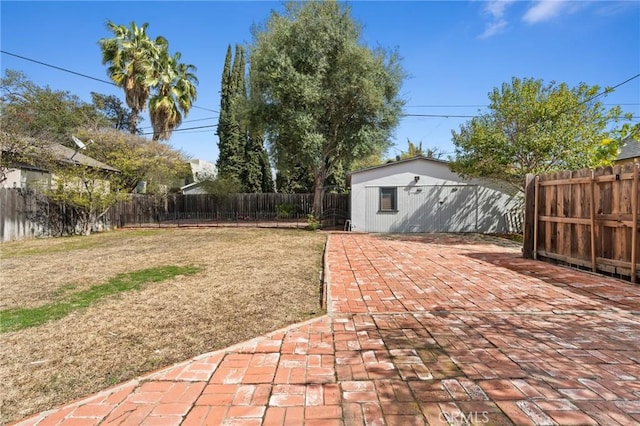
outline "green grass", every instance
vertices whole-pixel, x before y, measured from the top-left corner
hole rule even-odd
[[[140,289],[143,284],[165,281],[179,275],[190,275],[200,272],[203,268],[195,266],[164,266],[120,274],[103,284],[95,285],[86,290],[70,294],[64,300],[33,308],[19,308],[0,311],[0,333],[4,332],[15,331],[42,324],[49,321],[60,319],[72,312],[86,307],[105,297],[122,292]]]

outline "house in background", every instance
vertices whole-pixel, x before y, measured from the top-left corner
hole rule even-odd
[[[615,162],[616,165],[621,165],[636,162],[640,162],[640,142],[630,137],[628,137],[623,141],[618,155]]]
[[[215,180],[217,176],[217,169],[214,163],[205,160],[197,159],[190,159],[187,163],[190,171],[188,175],[175,180],[170,187],[165,188],[166,191],[177,189],[183,194],[202,194],[207,193],[202,185],[206,182],[211,182]],[[133,192],[140,194],[147,194],[147,181],[140,181]]]
[[[55,182],[55,173],[47,169],[40,166],[28,164],[15,164],[5,172],[5,180],[0,183],[0,187],[5,188],[36,189],[50,189],[53,180]],[[102,172],[106,175],[120,172],[115,168],[58,143],[52,143],[48,148],[52,158],[61,164],[69,166],[78,165],[86,166]]]
[[[192,178],[192,182],[185,184],[180,187],[181,192],[186,195],[201,194],[207,194],[206,184],[214,181],[217,177],[217,169],[214,163],[208,161],[197,159],[191,159],[189,163],[191,170]]]
[[[392,233],[453,232],[507,233],[520,231],[522,218],[522,195],[504,185],[480,180],[466,180],[451,171],[446,161],[422,157],[415,157],[357,171],[351,173],[351,226],[354,231]]]

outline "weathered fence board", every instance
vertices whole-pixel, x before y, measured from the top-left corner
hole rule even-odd
[[[313,204],[313,194],[233,194],[226,196],[219,196],[207,194],[194,195],[171,194],[164,197],[131,194],[127,199],[116,204],[107,212],[96,226],[100,229],[108,229],[112,227],[143,226],[183,226],[239,225],[272,227],[286,226],[304,227],[307,223],[307,215],[311,213]],[[77,234],[77,220],[72,209],[49,202],[46,196],[32,191],[0,188],[0,241],[5,241],[28,238]],[[324,203],[324,213],[321,221],[324,228],[342,228],[349,216],[349,207],[350,199],[348,194],[325,194]]]
[[[26,190],[18,188],[0,188],[0,241],[7,241],[31,238],[70,235],[80,233],[79,219],[75,210],[59,203],[51,202],[47,196],[34,190]],[[108,221],[109,217],[103,217],[91,226],[95,230],[109,229],[111,225]]]
[[[538,176],[528,176],[526,186],[525,237],[523,253],[526,258],[546,258],[603,272],[630,277],[632,282],[637,282],[640,245],[638,216],[640,212],[638,186],[640,171],[640,164],[628,164],[620,166],[570,172],[560,172]]]

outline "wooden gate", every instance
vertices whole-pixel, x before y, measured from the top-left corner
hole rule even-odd
[[[630,277],[632,282],[637,282],[640,245],[638,232],[640,163],[591,170],[567,171],[537,176],[527,175],[525,229],[523,255],[528,258],[544,258],[588,268],[592,270]]]

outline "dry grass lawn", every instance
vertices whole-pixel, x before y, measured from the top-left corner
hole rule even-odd
[[[16,420],[192,356],[225,347],[322,313],[319,306],[320,276],[325,235],[301,230],[207,228],[202,229],[144,230],[125,230],[89,236],[12,242],[0,245],[1,273],[0,310],[40,306],[61,300],[68,295],[108,281],[118,274],[166,265],[202,267],[203,272],[145,285],[140,289],[119,293],[100,300],[61,319],[18,331],[0,333],[0,377],[2,401],[0,423]]]

